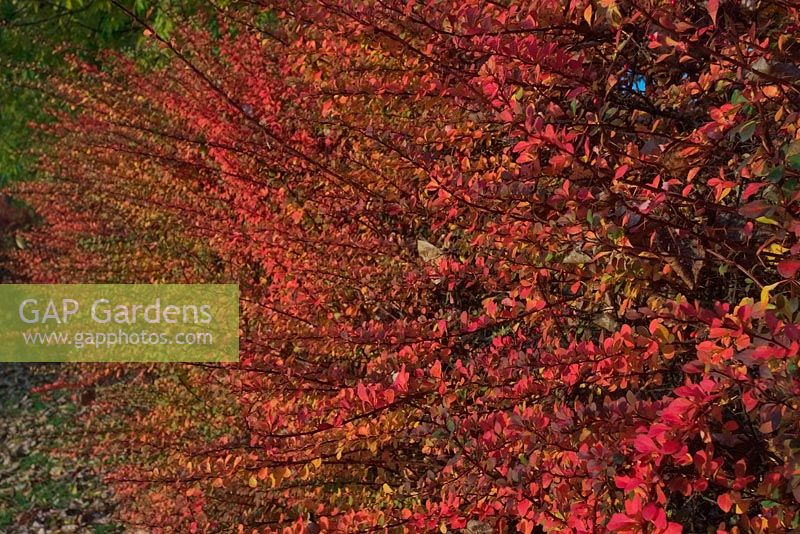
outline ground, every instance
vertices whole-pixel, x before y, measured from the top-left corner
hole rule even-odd
[[[76,533],[108,534],[122,531],[112,520],[113,503],[108,489],[103,486],[100,473],[89,459],[70,457],[69,452],[79,430],[76,419],[82,408],[65,392],[56,392],[45,397],[32,392],[32,388],[50,380],[55,369],[54,365],[0,363],[0,532],[25,534]]]

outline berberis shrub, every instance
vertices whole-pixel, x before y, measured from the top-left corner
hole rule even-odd
[[[101,68],[80,64],[55,87],[62,104],[39,170],[51,179],[18,187],[48,224],[27,234],[21,257],[35,281],[239,282],[242,290],[241,363],[234,365],[85,368],[80,382],[97,390],[88,422],[95,450],[116,461],[113,475],[125,521],[163,531],[257,531],[570,532],[779,532],[800,528],[799,306],[800,232],[800,10],[791,0],[281,1],[231,4],[176,26],[170,35],[145,27],[157,63],[111,54]]]

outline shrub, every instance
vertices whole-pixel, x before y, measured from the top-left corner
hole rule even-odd
[[[114,476],[129,522],[170,530],[358,530],[576,532],[780,531],[799,527],[798,422],[798,193],[800,158],[797,8],[790,2],[622,0],[503,2],[356,1],[327,3],[269,2],[261,8],[238,6],[217,12],[218,34],[186,20],[168,39],[146,30],[173,59],[163,70],[147,70],[120,56],[56,87],[73,109],[49,129],[56,140],[41,169],[54,178],[45,195],[25,195],[53,225],[20,256],[40,279],[108,281],[238,281],[242,294],[242,353],[239,365],[148,369],[123,391],[113,387],[97,399],[93,421],[101,450],[126,460]],[[74,243],[53,259],[49,241]],[[113,370],[86,368],[85,383]]]

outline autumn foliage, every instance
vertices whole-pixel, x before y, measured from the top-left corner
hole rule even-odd
[[[800,10],[795,2],[778,0],[534,0],[529,2],[376,0],[285,2],[278,0],[234,5],[215,14],[216,33],[202,19],[185,21],[170,37],[148,29],[153,45],[170,60],[154,70],[124,56],[109,56],[101,68],[79,64],[55,89],[68,106],[47,129],[55,141],[43,150],[41,169],[51,179],[19,188],[48,224],[30,232],[18,259],[32,279],[46,281],[239,282],[242,294],[241,363],[228,366],[86,367],[78,382],[98,391],[88,423],[95,451],[110,459],[125,521],[165,532],[226,531],[596,532],[781,532],[800,526],[800,329],[797,272],[800,267]]]

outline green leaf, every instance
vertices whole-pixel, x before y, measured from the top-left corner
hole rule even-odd
[[[737,105],[735,104],[740,104],[747,103],[748,101],[743,95],[741,91],[740,90],[736,90],[732,93],[731,102],[732,104]]]
[[[785,160],[788,166],[792,169],[796,170],[800,169],[800,140],[795,140],[786,146],[785,153]]]
[[[742,142],[750,140],[755,132],[758,122],[757,120],[751,120],[744,123],[738,127],[734,130],[739,137]]]
[[[783,165],[779,165],[768,172],[766,176],[768,180],[774,183],[778,182],[782,179],[784,174],[784,170],[785,170]]]

